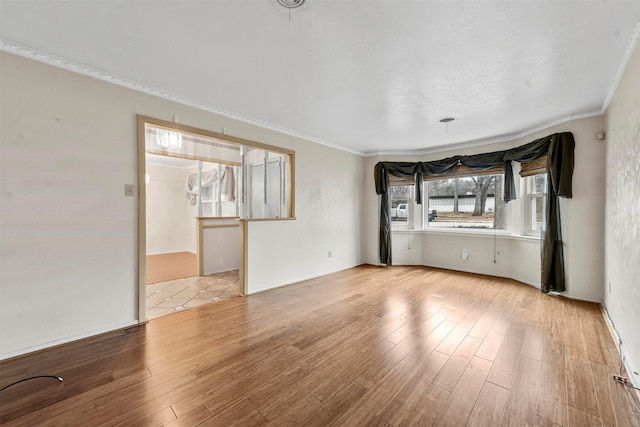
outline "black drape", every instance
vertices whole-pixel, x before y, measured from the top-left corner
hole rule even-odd
[[[379,247],[381,264],[392,265],[391,247],[390,218],[388,202],[388,174],[400,177],[415,176],[416,200],[418,204],[422,204],[422,182],[424,176],[443,176],[451,173],[461,164],[472,170],[481,172],[500,165],[504,172],[504,192],[503,197],[506,203],[517,198],[512,168],[512,161],[527,162],[548,155],[549,187],[553,191],[548,191],[547,196],[546,224],[547,231],[543,240],[542,259],[542,290],[547,293],[549,290],[564,291],[564,266],[558,202],[557,197],[572,198],[572,178],[574,163],[574,152],[575,144],[573,135],[569,132],[550,135],[512,149],[468,156],[455,156],[441,160],[425,162],[380,162],[375,165],[374,174],[376,193],[381,195],[380,220],[380,236]]]
[[[574,164],[574,151],[575,143],[572,134],[556,134],[551,136],[547,162],[548,174],[545,218],[546,222],[546,228],[543,238],[541,252],[541,290],[545,293],[552,291],[565,292],[564,260],[559,201],[559,197],[572,198],[572,179]]]
[[[388,191],[381,192],[380,217],[379,242],[388,242],[389,247],[391,240],[391,218],[389,208]],[[387,244],[383,245],[379,245],[379,247],[381,264],[392,265],[392,256],[390,246],[387,250]],[[388,188],[388,175],[384,173],[379,177],[384,188]]]

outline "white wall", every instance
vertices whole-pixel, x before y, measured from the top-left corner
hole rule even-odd
[[[423,233],[423,265],[469,272],[485,274],[502,277],[510,277],[510,240],[490,234],[465,234],[454,232],[450,233],[444,232],[433,232],[431,233]],[[468,256],[467,260],[462,259],[463,248],[467,250]],[[494,246],[495,244],[496,261],[494,264]]]
[[[149,182],[146,186],[146,208],[147,228],[146,251],[147,255],[187,251],[196,253],[196,236],[197,232],[196,223],[197,210],[196,206],[192,206],[186,196],[185,182],[191,170],[187,168],[177,168],[154,164],[147,162],[146,172],[149,176]]]
[[[605,116],[584,119],[571,121],[512,141],[461,150],[454,150],[418,156],[371,156],[366,159],[365,203],[367,207],[363,223],[366,228],[364,233],[365,257],[366,262],[375,264],[379,263],[378,250],[378,215],[379,197],[375,194],[373,168],[378,161],[422,161],[435,160],[459,154],[474,154],[516,147],[553,133],[569,131],[573,133],[576,141],[573,199],[561,199],[561,209],[566,267],[567,289],[566,294],[572,297],[600,302],[603,298],[604,256],[603,234],[604,212],[604,164],[605,144],[595,138],[596,133],[605,130]],[[493,264],[493,240],[481,235],[445,234],[431,231],[422,233],[423,264],[436,267],[449,268],[513,278],[538,287],[540,283],[539,241],[519,238],[512,239],[498,238],[498,242],[505,247]],[[521,232],[524,212],[521,206],[522,199],[520,190],[518,200],[509,203],[507,214],[509,229],[517,234]],[[468,261],[461,261],[461,251],[464,247],[471,253]],[[392,253],[394,263],[399,263],[407,255]],[[519,185],[518,169],[514,167],[517,189]],[[395,243],[391,250],[397,249]]]
[[[2,156],[0,160],[1,179],[0,312],[0,355],[4,357],[38,348],[73,337],[80,337],[136,323],[137,307],[137,198],[124,196],[124,185],[136,183],[136,142],[135,99],[123,89],[1,52],[2,70],[0,78],[1,138]]]
[[[343,152],[320,145],[298,140],[291,148],[296,151],[296,178],[295,221],[249,221],[248,284],[248,293],[253,293],[277,286],[315,277],[362,264],[360,222],[364,214],[362,198],[364,159],[360,156]]]
[[[636,366],[629,371],[640,372],[640,265],[640,43],[635,49],[607,112],[606,162],[607,166],[606,183],[605,250],[605,285],[611,283],[611,290],[605,292],[604,299],[606,307],[622,340],[627,357],[628,366]],[[640,375],[630,374],[636,385],[640,385]]]
[[[1,52],[0,105],[2,115],[0,171],[1,175],[0,312],[0,359],[137,323],[137,235],[138,199],[124,196],[124,185],[137,183],[136,113],[171,121],[176,115],[179,123],[220,133],[224,126],[226,134],[296,150],[297,159],[296,184],[298,221],[252,223],[249,243],[251,284],[261,289],[361,264],[359,224],[361,211],[362,158],[247,123],[241,122],[9,54]],[[333,250],[332,258],[327,257],[327,250]]]
[[[541,243],[539,239],[534,239],[522,237],[520,238],[512,238],[510,241],[510,268],[508,277],[533,286],[540,288],[541,276]]]
[[[237,270],[240,266],[240,233],[238,220],[234,219],[217,219],[209,218],[203,220],[202,251],[202,266],[204,275],[233,270]],[[207,226],[214,226],[210,228]]]
[[[407,231],[408,232],[396,232],[392,234],[392,252],[394,255],[394,264],[399,265],[423,265],[423,253],[427,250],[422,247],[423,237],[419,234]]]

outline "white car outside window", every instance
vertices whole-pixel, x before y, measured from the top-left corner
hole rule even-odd
[[[396,213],[396,217],[398,218],[407,219],[407,204],[400,204],[397,206]]]

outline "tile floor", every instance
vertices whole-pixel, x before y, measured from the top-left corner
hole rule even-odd
[[[239,296],[239,270],[228,271],[205,276],[198,276],[173,280],[147,285],[146,311],[147,319],[152,319],[178,311],[214,302],[223,299]]]

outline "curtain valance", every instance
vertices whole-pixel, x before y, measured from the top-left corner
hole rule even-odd
[[[551,135],[512,149],[467,156],[460,155],[434,161],[422,162],[380,162],[375,165],[374,174],[376,193],[380,195],[388,190],[389,182],[387,174],[399,177],[413,176],[416,184],[422,183],[423,176],[443,176],[453,173],[458,165],[462,165],[473,171],[483,171],[502,165],[505,176],[504,195],[504,202],[516,199],[516,192],[512,169],[512,161],[527,162],[535,160],[547,154],[551,157],[555,157],[554,169],[558,183],[559,197],[571,197],[571,183],[573,168],[573,154],[575,143],[572,133],[566,132]],[[416,187],[416,202],[422,204],[421,191]],[[566,157],[570,155],[570,160]]]

